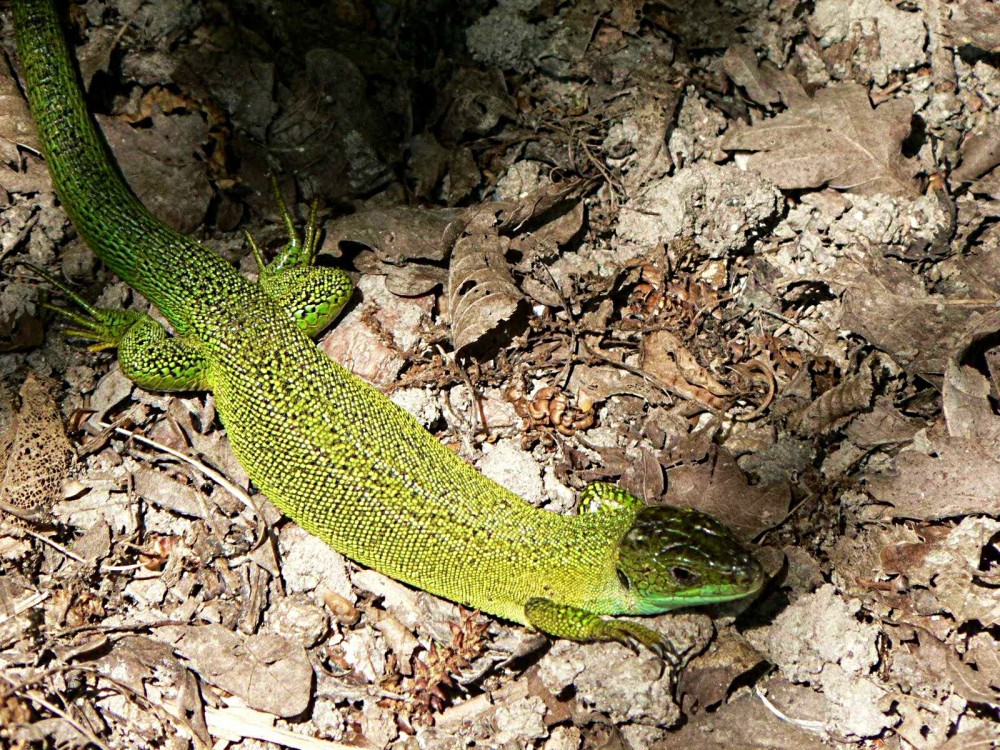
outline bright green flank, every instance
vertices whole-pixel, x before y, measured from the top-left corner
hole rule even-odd
[[[576,640],[612,640],[665,652],[662,635],[637,623],[605,616],[658,613],[681,607],[736,599],[757,591],[764,579],[760,565],[719,522],[699,512],[647,505],[611,484],[592,484],[580,500],[587,511],[570,517],[538,509],[479,473],[426,432],[410,415],[322,353],[310,338],[332,322],[352,292],[345,274],[312,265],[317,241],[314,220],[300,239],[288,219],[292,239],[253,284],[200,242],[172,230],[145,209],[121,179],[87,112],[51,0],[14,0],[16,42],[29,99],[58,196],[78,232],[109,269],[150,300],[170,323],[172,334],[144,314],[91,308],[66,313],[75,321],[74,333],[94,341],[97,348],[116,347],[122,370],[139,386],[159,390],[209,389],[236,454],[254,482],[289,517],[348,557],[418,588],[558,637]]]

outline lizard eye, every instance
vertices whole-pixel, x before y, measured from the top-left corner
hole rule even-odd
[[[616,569],[617,575],[620,582],[625,589],[630,589],[631,585],[629,579],[621,569]]]
[[[689,585],[695,582],[698,578],[697,574],[683,567],[676,566],[671,569],[671,574],[677,583],[684,585]]]

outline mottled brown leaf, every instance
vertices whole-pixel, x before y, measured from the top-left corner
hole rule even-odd
[[[810,102],[793,107],[771,119],[733,133],[722,143],[726,150],[756,152],[749,157],[748,167],[763,174],[783,189],[817,188],[825,185],[860,194],[884,193],[895,195],[917,195],[916,162],[902,157],[901,144],[909,134],[913,106],[909,99],[893,99],[873,110],[866,89],[858,84],[846,83],[819,90]]]
[[[473,343],[513,315],[522,297],[512,278],[504,255],[509,241],[492,234],[478,233],[461,238],[456,244],[451,262],[448,286],[448,296],[453,342],[456,352]]]
[[[0,487],[0,515],[6,513],[16,518],[44,522],[48,520],[52,504],[62,498],[62,485],[75,453],[66,435],[60,412],[55,402],[43,384],[33,373],[29,374],[20,390],[21,405],[5,433],[0,436],[0,465],[2,472]]]

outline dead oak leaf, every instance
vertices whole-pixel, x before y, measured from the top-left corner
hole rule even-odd
[[[814,99],[799,103],[773,118],[735,132],[725,139],[723,146],[726,150],[755,152],[748,159],[748,168],[757,171],[783,189],[819,188],[825,185],[860,194],[917,195],[918,191],[914,178],[918,165],[901,154],[901,143],[909,135],[913,106],[908,99],[890,100],[875,109],[871,107],[867,90],[858,84],[845,83],[818,90]]]

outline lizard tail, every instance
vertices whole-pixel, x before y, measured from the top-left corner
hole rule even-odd
[[[77,73],[73,67],[53,0],[15,0],[13,7],[15,39],[28,98],[57,195],[83,239],[115,274],[149,298],[163,301],[159,308],[180,333],[187,328],[181,299],[173,306],[170,297],[179,289],[196,289],[217,272],[214,267],[225,262],[193,239],[175,231],[149,212],[134,195],[109,155],[108,148],[87,111]]]

